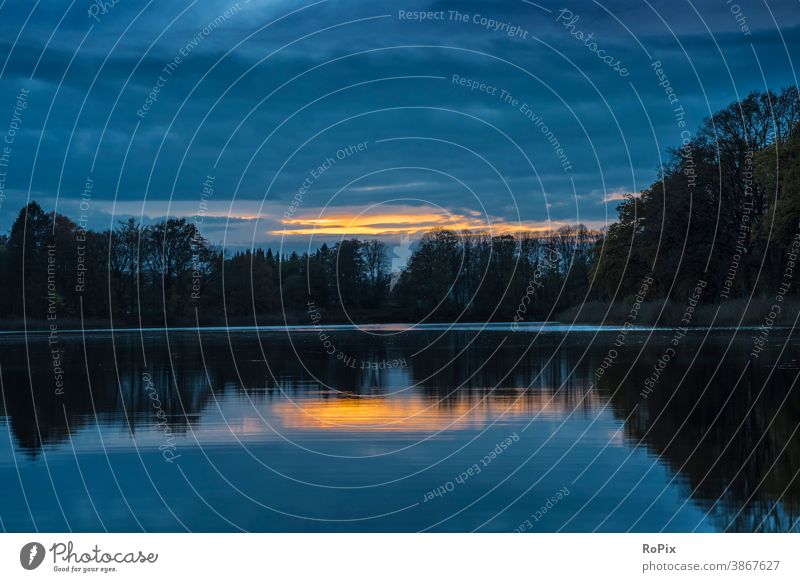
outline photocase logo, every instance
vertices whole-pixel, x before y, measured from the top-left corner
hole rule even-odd
[[[33,570],[42,564],[46,553],[44,546],[42,544],[35,542],[30,542],[23,546],[20,552],[20,562],[23,568],[27,570]]]

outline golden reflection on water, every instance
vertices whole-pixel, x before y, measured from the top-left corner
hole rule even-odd
[[[546,417],[564,417],[577,405],[579,399],[571,400],[545,392],[525,393],[519,392],[511,394],[480,396],[455,400],[438,400],[417,395],[370,397],[356,397],[348,396],[315,400],[285,401],[275,404],[273,410],[286,428],[295,429],[304,429],[413,432],[427,432],[455,428],[481,428],[497,420],[542,415]],[[585,408],[598,404],[596,395],[591,391],[580,405]]]

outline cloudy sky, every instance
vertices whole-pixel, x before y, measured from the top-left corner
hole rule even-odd
[[[230,248],[264,245],[298,247],[353,235],[399,240],[438,225],[496,232],[551,228],[581,222],[596,228],[614,220],[618,198],[649,186],[670,148],[680,144],[682,130],[694,130],[706,115],[754,91],[798,85],[793,63],[800,62],[800,2],[796,0],[751,1],[617,0],[532,3],[526,0],[406,2],[326,0],[310,3],[289,0],[91,1],[0,1],[0,227],[5,232],[23,204],[30,199],[76,218],[83,212],[93,228],[103,229],[130,215],[150,221],[166,214],[196,218],[209,238]],[[685,113],[686,128],[679,127],[679,106]]]

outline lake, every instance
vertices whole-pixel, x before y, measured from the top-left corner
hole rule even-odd
[[[363,326],[100,331],[0,335],[0,493],[0,523],[5,531],[245,531],[282,532],[416,531],[453,532],[798,531],[800,454],[797,338],[775,328],[759,358],[750,358],[755,331],[694,329],[679,338],[675,330],[530,324],[515,331],[496,325]]]

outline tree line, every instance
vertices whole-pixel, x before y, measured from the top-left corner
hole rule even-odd
[[[490,236],[444,230],[428,232],[413,249],[405,269],[398,273],[391,270],[392,251],[384,241],[347,239],[302,254],[274,252],[272,248],[241,251],[228,256],[204,237],[191,219],[171,218],[146,226],[131,219],[119,223],[115,229],[100,232],[84,229],[64,215],[46,211],[35,201],[21,209],[8,235],[0,238],[0,317],[6,320],[28,319],[35,320],[92,319],[136,323],[220,322],[225,320],[241,323],[303,322],[310,301],[330,321],[354,319],[382,321],[427,315],[434,321],[456,318],[505,318],[513,309],[533,280],[539,301],[529,313],[542,312],[543,301],[557,301],[564,305],[579,299],[590,269],[589,256],[598,235],[582,227],[567,227],[548,237],[533,234]]]
[[[709,117],[673,151],[655,183],[636,195],[630,195],[618,206],[619,220],[603,231],[592,231],[581,225],[546,233],[485,234],[436,229],[414,244],[404,268],[392,272],[392,250],[381,240],[346,239],[299,255],[258,248],[228,255],[205,239],[191,218],[169,218],[148,226],[129,219],[106,231],[87,230],[62,214],[47,212],[35,201],[22,208],[8,234],[0,237],[0,318],[42,320],[85,318],[129,323],[228,322],[245,323],[303,323],[309,301],[330,321],[471,321],[529,321],[553,318],[564,309],[590,301],[626,301],[635,296],[644,278],[652,278],[647,299],[684,301],[700,279],[706,282],[701,302],[716,303],[750,295],[773,295],[779,284],[796,281],[796,270],[787,271],[800,238],[800,97],[794,88],[779,93],[757,92]]]
[[[652,273],[656,286],[650,297],[683,300],[700,279],[708,283],[702,300],[711,303],[746,297],[753,291],[756,296],[772,294],[782,281],[793,242],[800,231],[800,97],[797,88],[787,88],[777,95],[770,91],[756,92],[707,118],[697,131],[671,152],[667,164],[656,181],[637,196],[630,196],[618,206],[619,220],[609,227],[593,260],[592,277],[598,284],[597,296],[601,298],[623,297],[635,294],[643,277]]]

